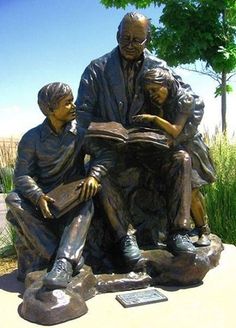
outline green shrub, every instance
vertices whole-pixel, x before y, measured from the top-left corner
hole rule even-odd
[[[231,243],[236,244],[236,143],[230,143],[228,139],[223,135],[218,134],[218,135],[210,140],[210,147],[217,174],[217,179],[215,183],[209,186],[205,187],[205,195],[207,210],[209,218],[209,222],[212,232],[218,235],[226,243]]]

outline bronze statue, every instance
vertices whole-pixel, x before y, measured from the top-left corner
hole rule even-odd
[[[26,289],[23,296],[23,302],[19,312],[27,320],[42,324],[51,325],[79,317],[88,311],[85,301],[99,293],[142,288],[158,285],[191,285],[201,282],[208,270],[218,263],[222,245],[217,236],[207,236],[207,223],[199,189],[202,184],[213,182],[214,170],[206,147],[197,131],[198,125],[202,117],[204,105],[200,98],[161,60],[152,55],[146,48],[150,35],[150,21],[143,15],[136,13],[127,13],[118,27],[117,38],[118,46],[109,53],[91,62],[82,75],[75,107],[71,88],[63,83],[49,83],[38,92],[38,104],[46,118],[43,123],[27,132],[20,141],[14,177],[15,189],[5,198],[9,208],[7,219],[17,230],[18,279],[25,282]],[[190,207],[194,214],[195,224],[200,230],[199,243],[208,247],[196,248],[189,236],[191,229]],[[200,170],[200,164],[206,165],[206,170]],[[196,155],[201,156],[198,164]]]
[[[50,271],[44,276],[44,285],[48,288],[52,289],[66,286],[74,274],[78,273],[83,265],[83,259],[82,255],[83,249],[93,213],[93,205],[92,198],[98,191],[101,177],[105,175],[112,161],[108,150],[104,151],[93,146],[88,149],[84,143],[84,129],[78,128],[75,119],[76,113],[71,89],[68,85],[61,83],[50,83],[42,88],[38,94],[38,103],[41,110],[46,117],[43,123],[27,132],[22,138],[19,144],[18,153],[14,176],[15,190],[7,196],[6,201],[9,208],[8,219],[16,228],[18,238],[16,246],[18,254],[18,278],[23,281],[27,273],[33,271],[45,268],[49,268],[53,265]],[[55,201],[46,194],[60,185],[83,178],[79,186],[78,199],[81,204],[78,204],[59,218],[53,217],[50,207]],[[84,161],[85,155],[88,151],[92,156],[91,164],[87,174],[85,172]]]
[[[159,67],[169,69],[165,62],[153,56],[145,47],[150,37],[150,21],[143,15],[136,13],[130,13],[125,15],[119,26],[117,35],[118,47],[107,54],[91,62],[82,75],[76,102],[81,124],[88,126],[91,121],[107,122],[112,121],[118,122],[127,127],[134,125],[133,116],[145,112],[145,97],[142,87],[142,75],[148,69]],[[166,188],[165,195],[167,206],[168,233],[167,244],[170,250],[175,253],[184,252],[194,252],[194,247],[187,234],[191,224],[190,220],[191,168],[191,160],[189,154],[183,150],[173,149],[166,152],[159,152],[159,159],[155,158],[156,166],[151,169],[159,173],[159,179],[164,177],[164,184]],[[119,191],[120,187],[119,176],[121,169],[124,170],[131,166],[136,156],[140,166],[146,166],[150,171],[151,153],[146,150],[134,149],[130,164],[128,158],[131,151],[120,153],[118,157],[119,161],[114,172],[109,175],[104,183],[100,199],[104,207],[110,222],[116,232],[119,246],[126,258],[127,262],[138,261],[140,254],[133,232],[129,233],[128,228],[132,216],[129,212],[128,206]],[[189,86],[184,84],[180,78],[174,75],[178,85],[186,90],[197,99],[199,98],[191,90]],[[203,112],[203,105],[199,103],[198,110]],[[147,170],[144,174],[148,175]],[[145,155],[141,156],[144,151]]]
[[[179,88],[174,78],[167,70],[161,69],[150,69],[144,75],[143,80],[144,88],[149,98],[149,107],[146,112],[150,112],[152,114],[142,114],[134,117],[134,122],[147,122],[159,128],[161,128],[174,138],[173,143],[175,147],[181,148],[189,153],[191,157],[192,167],[192,176],[191,180],[192,190],[191,210],[193,219],[199,235],[199,239],[195,244],[199,246],[208,246],[210,242],[207,236],[211,233],[207,220],[207,215],[204,202],[204,198],[199,189],[200,187],[215,181],[215,172],[208,148],[203,141],[200,133],[197,129],[202,117],[202,112],[199,113],[198,107],[202,105],[200,99],[196,99],[183,89]]]

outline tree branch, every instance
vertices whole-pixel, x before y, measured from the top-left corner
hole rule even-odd
[[[196,69],[190,68],[189,68],[182,66],[178,66],[182,69],[183,69],[193,72],[204,75],[206,75],[210,77],[216,81],[220,84],[221,83],[221,79],[217,74],[212,71],[212,73],[210,70],[206,71],[203,70],[201,71],[195,68]]]

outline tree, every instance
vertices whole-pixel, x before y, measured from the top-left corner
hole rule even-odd
[[[221,95],[222,132],[226,132],[226,93],[232,91],[231,86],[227,83],[234,73],[236,66],[236,0],[158,0],[154,1],[146,0],[100,0],[107,7],[125,8],[128,4],[133,5],[137,8],[145,8],[153,4],[157,6],[163,6],[163,10],[160,18],[160,25],[156,26],[152,25],[152,39],[150,43],[150,50],[166,60],[170,66],[175,66],[194,63],[198,60],[204,63],[204,68],[201,72],[210,76],[215,79],[219,83],[216,90],[216,96]]]

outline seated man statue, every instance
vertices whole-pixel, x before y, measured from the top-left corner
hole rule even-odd
[[[41,110],[46,117],[42,124],[28,131],[22,138],[19,144],[17,160],[14,175],[15,190],[7,196],[6,201],[9,208],[7,218],[16,229],[17,233],[17,240],[16,247],[18,255],[18,279],[23,281],[28,272],[50,267],[53,263],[52,269],[43,278],[44,285],[50,289],[66,287],[73,274],[78,273],[83,264],[82,252],[93,213],[93,206],[92,197],[98,192],[101,177],[105,175],[112,162],[110,152],[94,146],[87,149],[84,143],[84,129],[78,128],[75,120],[76,112],[71,88],[67,84],[55,82],[45,86],[38,92],[38,103]],[[61,184],[82,179],[82,183],[79,187],[78,196],[79,202],[70,210],[58,218],[54,217],[50,208],[54,200],[46,194]],[[86,175],[84,160],[86,152],[92,156]]]
[[[142,75],[148,69],[159,67],[163,67],[170,70],[164,61],[152,55],[146,48],[150,35],[151,28],[149,19],[141,14],[137,13],[128,13],[123,18],[118,28],[117,36],[118,46],[110,52],[99,58],[92,61],[86,68],[81,79],[76,102],[77,109],[80,116],[80,121],[83,126],[88,126],[90,121],[105,122],[118,122],[127,128],[133,125],[133,116],[144,113],[145,97],[142,87]],[[196,251],[188,237],[187,233],[191,226],[190,217],[191,185],[191,158],[183,149],[160,154],[156,171],[163,180],[166,188],[167,218],[169,250],[175,253]],[[118,242],[121,252],[129,263],[138,261],[141,255],[133,233],[128,228],[128,222],[132,221],[129,211],[129,201],[122,190],[122,182],[130,190],[133,183],[135,174],[128,171],[125,181],[121,182],[118,176],[134,164],[136,155],[140,151],[132,152],[120,152],[117,160],[115,171],[106,178],[101,193],[101,202],[106,210],[107,216],[117,235]],[[192,89],[173,73],[178,85],[193,94]],[[141,164],[147,167],[152,151],[143,155]],[[203,110],[203,106],[199,106],[199,110]],[[145,199],[145,193],[141,198]],[[195,94],[196,102],[198,97]]]

